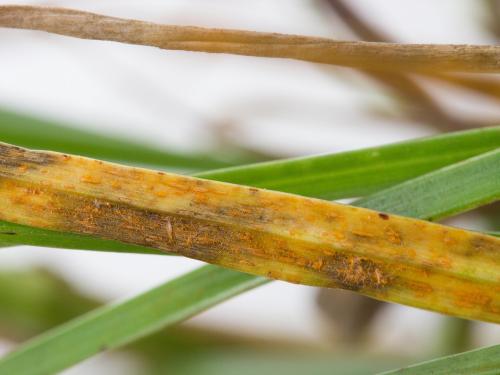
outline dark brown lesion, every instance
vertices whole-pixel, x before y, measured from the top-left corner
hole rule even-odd
[[[382,213],[378,213],[378,215],[381,219],[385,220],[389,220],[389,218],[390,218],[388,214]]]
[[[55,155],[49,153],[33,151],[10,145],[4,143],[0,143],[0,168],[6,167],[9,168],[16,168],[25,166],[29,167],[30,165],[43,166],[54,164],[57,159]]]
[[[476,234],[478,235],[471,236],[467,250],[465,253],[466,256],[473,256],[480,255],[492,257],[496,257],[500,256],[500,248],[498,245],[498,241],[496,238],[480,234]]]
[[[389,285],[393,277],[387,273],[382,265],[377,262],[367,258],[339,252],[337,252],[324,260],[323,271],[328,273],[331,279],[342,288],[354,291],[373,290],[379,290]]]
[[[138,208],[131,205],[65,192],[59,192],[52,196],[52,205],[60,218],[60,230],[92,235],[107,239],[111,239],[133,244],[156,248],[171,253],[175,253],[211,263],[218,263],[220,257],[229,252],[237,241],[235,237],[238,231],[227,225],[191,216]]]

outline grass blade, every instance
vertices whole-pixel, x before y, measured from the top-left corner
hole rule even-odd
[[[433,360],[396,370],[385,372],[381,375],[394,375],[398,374],[405,375],[425,375],[429,374],[436,375],[498,375],[500,367],[500,345],[496,345],[490,347],[482,348]]]
[[[339,65],[363,69],[377,70],[430,72],[443,71],[500,73],[500,46],[444,45],[350,42],[321,38],[281,34],[167,25],[111,17],[70,9],[28,6],[0,6],[0,26],[4,27],[39,30],[86,39],[105,40],[134,44],[155,46],[163,49],[182,50],[294,59],[319,63]]]
[[[16,224],[10,222],[0,221],[0,239],[1,237],[0,247],[4,246],[27,245],[82,250],[90,250],[112,252],[148,254],[164,254],[159,251],[151,248],[123,243],[118,241],[110,240],[105,240],[98,238],[85,235],[72,234],[50,230],[46,230],[29,226]]]
[[[42,341],[48,340],[47,345],[36,345],[36,350],[19,351],[0,361],[0,374],[31,375],[53,374],[101,351],[121,346],[135,339],[156,331],[162,327],[176,323],[227,299],[264,283],[265,279],[218,268],[214,266],[206,266],[123,303],[104,307],[87,314],[40,337]],[[31,362],[25,362],[27,354]],[[95,346],[98,337],[99,347]]]
[[[405,180],[439,168],[500,147],[500,127],[452,133],[399,143],[353,151],[332,154],[270,162],[200,173],[195,176],[203,178],[241,184],[321,198],[332,199],[354,197],[368,194]],[[155,252],[155,250],[129,246],[125,244],[67,233],[56,232],[37,228],[28,227],[0,221],[0,238],[2,242],[54,247],[127,252]]]
[[[361,207],[369,207],[365,204],[373,205],[374,202],[381,211],[389,209],[396,214],[400,213],[412,217],[421,217],[424,210],[429,220],[437,220],[446,216],[451,216],[465,209],[482,206],[500,199],[500,147],[498,149],[447,167],[399,185],[374,194],[368,198],[359,200],[357,205]],[[422,197],[429,203],[422,209],[421,203],[411,199],[419,191],[427,193]],[[449,193],[454,191],[459,192],[464,204],[454,205],[454,194]],[[432,190],[427,189],[426,183],[430,178],[436,182],[436,188]],[[442,206],[449,207],[448,211],[443,211]],[[465,184],[469,188],[463,190]],[[398,202],[398,207],[393,203]],[[407,188],[407,184],[412,186]]]
[[[106,163],[101,161],[51,152],[37,152],[3,144],[0,148],[0,189],[1,219],[35,227],[94,236],[154,248],[249,273],[306,285],[344,288],[380,299],[443,312],[463,317],[500,323],[500,298],[495,289],[498,285],[500,239],[460,229],[299,196]],[[480,158],[482,173],[500,177],[500,149]],[[500,192],[500,178],[484,188]]]
[[[127,304],[125,311],[132,317],[145,311],[154,311],[160,318],[145,320],[140,320],[141,324],[128,324],[137,322],[134,317],[130,320],[123,317],[120,310],[109,307],[100,309],[34,339],[30,341],[8,356],[0,360],[0,372],[28,375],[42,375],[54,373],[79,362],[97,353],[103,348],[113,349],[130,342],[139,337],[186,319],[195,314],[230,297],[235,296],[247,287],[250,281],[246,279],[241,280],[235,279],[210,296],[203,293],[205,287],[212,288],[212,281],[216,282],[218,272],[240,274],[236,272],[209,265],[202,268],[214,270],[213,276],[195,281],[190,280],[190,287],[197,287],[197,293],[192,293],[192,302],[186,301],[194,306],[202,301],[212,303],[197,309],[191,308],[188,313],[181,309],[177,310],[174,303],[165,298],[157,298],[158,293],[164,297],[174,281],[170,281],[153,290],[143,294],[119,305]],[[461,191],[453,190],[446,202],[449,206],[442,205],[443,212],[450,211],[450,207],[463,207],[469,204],[462,199],[462,193],[466,194],[471,185],[465,185]],[[442,181],[438,172],[427,179],[426,189],[430,190],[439,189],[439,184],[448,183]],[[415,190],[412,199],[425,207],[430,203],[424,198],[427,193],[422,190]],[[102,322],[121,322],[114,327],[114,332],[109,332],[101,327]],[[420,210],[420,218],[425,219],[431,214],[435,214],[435,210],[431,209],[428,213]],[[365,205],[373,209],[378,209],[377,203],[365,199]],[[258,285],[267,281],[259,277],[249,276]],[[112,344],[109,339],[111,334],[120,344]],[[412,183],[406,183],[404,188],[412,190]],[[391,212],[391,207],[385,207],[387,212]],[[31,366],[32,363],[42,364],[40,366]],[[133,303],[140,299],[141,304]],[[53,353],[61,353],[61,355],[50,355]],[[395,206],[399,206],[399,202],[394,202]],[[85,342],[85,348],[79,348]],[[64,347],[64,352],[58,349]],[[104,336],[101,332],[108,332]]]
[[[289,374],[303,374],[308,367],[315,374],[331,374],[332,368],[340,371],[350,369],[349,375],[364,374],[370,369],[380,371],[404,365],[408,362],[396,356],[369,355],[346,358],[342,353],[331,353],[320,346],[305,344],[299,341],[253,335],[224,333],[216,329],[180,326],[162,330],[123,348],[126,353],[141,358],[141,374],[212,374],[216,367],[222,366],[218,374],[240,374],[256,368],[248,365],[253,361],[265,375],[273,370],[279,374],[286,370]],[[103,305],[101,300],[80,293],[63,279],[47,270],[39,268],[32,270],[0,272],[0,323],[2,338],[17,342],[53,328]],[[231,357],[230,363],[224,360]]]
[[[269,162],[198,173],[196,177],[275,190],[324,199],[334,199],[363,196],[445,166],[500,147],[500,126],[452,133],[365,149],[331,154]]]
[[[113,136],[108,136],[56,123],[52,121],[42,120],[29,116],[19,114],[0,108],[0,141],[34,149],[43,149],[76,154],[118,162],[129,163],[135,165],[146,165],[158,167],[174,168],[180,170],[197,171],[230,166],[232,163],[216,159],[207,155],[193,155],[169,152],[137,142]]]

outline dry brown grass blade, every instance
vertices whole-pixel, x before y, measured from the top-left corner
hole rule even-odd
[[[86,39],[107,40],[133,44],[148,45],[165,49],[195,51],[293,59],[365,69],[389,71],[421,71],[436,72],[440,71],[500,73],[500,46],[407,44],[336,41],[330,39],[281,34],[181,26],[163,25],[147,22],[110,17],[71,9],[10,5],[12,6],[0,6],[0,26],[4,27],[39,30]]]
[[[478,320],[500,322],[500,264],[499,259],[500,239],[459,229],[310,198],[154,171],[128,167],[80,157],[48,152],[35,152],[0,143],[0,220],[54,230],[84,234],[152,247],[241,271],[302,284],[349,289],[383,300],[411,305]]]

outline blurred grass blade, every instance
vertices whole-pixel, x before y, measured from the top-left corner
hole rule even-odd
[[[0,218],[6,221],[58,231],[89,235],[162,250],[249,273],[306,285],[344,288],[380,299],[438,311],[463,317],[500,323],[500,296],[495,289],[498,285],[500,242],[498,238],[464,230],[339,204],[277,192],[118,165],[81,157],[49,152],[32,151],[0,143]],[[492,184],[482,188],[495,191],[489,198],[499,197],[500,190],[500,148],[480,158],[479,170],[491,177]]]
[[[205,266],[121,304],[106,306],[96,310],[49,332],[36,340],[43,342],[47,341],[46,345],[39,345],[27,351],[18,351],[0,360],[0,373],[22,375],[53,374],[101,351],[118,347],[147,334],[152,333],[165,326],[176,323],[227,299],[264,283],[265,279],[218,268],[213,266]],[[97,338],[100,347],[95,346]]]
[[[109,136],[56,123],[52,121],[43,120],[9,111],[0,107],[0,141],[34,149],[44,149],[68,153],[72,153],[111,161],[127,163],[135,165],[145,165],[191,171],[197,171],[225,167],[236,164],[230,161],[219,160],[208,155],[194,155],[179,153],[167,152],[158,148],[134,141],[114,136]]]
[[[236,374],[251,368],[249,361],[254,362],[266,375],[274,368],[280,375],[285,369],[291,374],[303,374],[306,368],[317,374],[331,374],[332,369],[358,369],[350,375],[365,374],[369,369],[381,371],[405,365],[408,360],[393,356],[367,355],[345,358],[342,353],[333,354],[320,345],[305,343],[300,340],[294,340],[250,334],[223,332],[215,328],[192,327],[183,325],[162,330],[154,334],[134,342],[122,348],[126,353],[139,358],[146,368],[141,368],[141,374],[193,374],[206,375],[211,374],[217,364],[222,365],[221,374]],[[55,327],[101,306],[102,301],[94,297],[89,297],[74,289],[72,285],[57,275],[45,269],[36,268],[27,270],[0,271],[0,331],[2,338],[15,342],[29,338]],[[224,361],[229,357],[233,357],[231,363]]]
[[[405,180],[487,151],[500,147],[500,127],[458,132],[383,146],[332,154],[270,162],[199,173],[198,177],[282,191],[326,199],[349,198],[368,194]],[[0,221],[0,238],[2,242],[54,247],[127,252],[133,251],[154,253],[155,251],[101,239],[91,238],[68,233],[59,233],[47,230],[17,225]],[[406,200],[407,204],[413,200]]]
[[[426,375],[430,374],[435,375],[498,375],[500,372],[500,345],[496,345],[490,347],[482,348],[429,361],[392,371],[385,372],[379,375],[394,375],[398,374],[405,375]]]
[[[173,283],[177,283],[176,288],[179,288],[178,280],[170,281],[155,289],[147,292],[119,305],[100,309],[51,331],[28,342],[17,350],[0,361],[0,372],[33,375],[52,374],[79,362],[99,352],[104,348],[113,349],[167,326],[180,322],[205,309],[266,281],[259,277],[251,276],[239,280],[241,274],[233,271],[221,269],[215,266],[206,266],[195,272],[196,276],[200,272],[214,272],[210,278],[189,279],[189,287],[198,289],[199,293],[184,296],[192,299],[185,302],[189,309],[177,306],[178,301],[165,298]],[[449,183],[441,180],[439,172],[428,175],[417,180],[418,185],[422,183],[422,179],[426,179],[425,189],[412,189],[411,182],[405,184],[405,189],[412,192],[411,200],[419,202],[423,208],[431,203],[426,199],[427,191],[440,189],[439,185]],[[462,194],[469,196],[470,185],[464,185],[462,190],[452,190],[446,202],[449,206],[442,205],[443,212],[458,212],[460,207],[464,208],[471,206],[462,198]],[[225,277],[234,273],[233,279],[212,293],[206,293],[205,288],[211,290],[213,282],[217,283],[219,272]],[[436,214],[434,206],[428,211],[420,210],[420,218],[424,219]],[[140,316],[145,311],[156,314],[156,318],[136,320],[136,314]],[[379,198],[372,203],[367,199],[363,204],[373,209],[378,209]],[[117,324],[112,326],[113,332],[103,327],[103,325]],[[126,317],[119,307],[125,305]],[[399,207],[400,203],[393,200],[394,207]],[[391,212],[391,207],[385,206],[386,211]],[[399,208],[400,214],[407,214]],[[52,353],[61,353],[61,355],[52,355]],[[458,168],[465,168],[463,163]],[[40,365],[32,366],[33,362]]]
[[[384,71],[427,72],[443,71],[485,73],[500,73],[500,46],[470,45],[404,44],[390,43],[374,43],[341,41],[324,38],[235,30],[213,29],[196,27],[164,25],[136,20],[123,19],[70,9],[29,6],[5,5],[0,7],[0,27],[5,27],[38,30],[85,39],[106,40],[132,44],[147,45],[164,49],[236,54],[240,55],[294,59],[312,62]]]

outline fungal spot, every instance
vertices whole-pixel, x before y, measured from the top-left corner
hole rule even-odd
[[[167,231],[167,235],[169,242],[173,242],[174,237],[173,236],[173,228],[170,219],[167,219],[167,223],[166,227]]]
[[[398,245],[402,245],[403,243],[400,233],[394,229],[389,227],[390,228],[386,228],[385,233],[386,239],[393,244]]]
[[[154,194],[158,197],[163,198],[167,196],[169,194],[165,191],[155,191]]]
[[[30,168],[25,164],[23,164],[19,166],[18,169],[21,173],[27,172],[26,171]]]
[[[418,298],[422,298],[428,295],[434,291],[434,289],[430,284],[423,282],[415,280],[410,280],[412,281],[406,281],[406,285],[409,290],[413,291],[414,295],[418,297]]]
[[[494,255],[499,254],[499,249],[497,244],[497,240],[495,238],[482,235],[471,236],[471,238],[469,241],[470,246],[467,246],[466,251],[464,255],[469,256],[474,256],[479,254],[483,254]]]
[[[389,215],[388,215],[384,213],[379,213],[378,215],[381,219],[385,220],[389,220]]]
[[[83,175],[80,179],[81,182],[92,184],[96,184],[96,185],[101,183],[101,179],[99,177],[90,175]]]
[[[322,271],[328,273],[335,283],[346,289],[356,291],[364,289],[370,289],[375,290],[383,288],[391,281],[390,278],[377,263],[367,258],[350,255],[335,253],[333,256],[329,257],[327,262],[322,267]]]
[[[19,147],[13,146],[6,144],[0,144],[0,165],[6,167],[15,168],[20,167],[24,165],[48,165],[52,164],[56,160],[52,154],[27,150]]]
[[[254,195],[258,194],[259,193],[259,189],[251,187],[248,189],[251,194]]]

